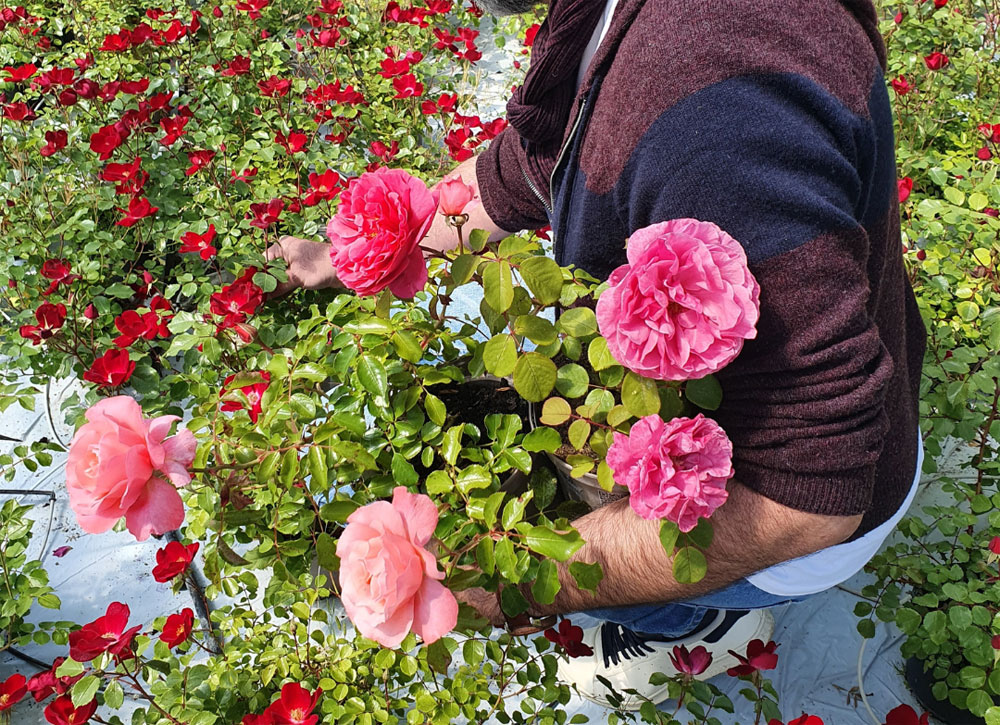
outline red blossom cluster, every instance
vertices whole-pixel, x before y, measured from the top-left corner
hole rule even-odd
[[[252,375],[260,382],[249,382],[243,381],[238,385],[232,386],[238,375],[230,375],[225,378],[220,395],[223,401],[220,407],[222,411],[231,412],[245,409],[252,423],[256,423],[262,410],[262,401],[263,395],[270,383],[271,378],[270,373],[262,370]],[[238,396],[242,393],[242,399]]]
[[[83,379],[104,388],[118,387],[126,382],[134,372],[136,366],[135,362],[130,360],[129,351],[122,349],[111,349],[95,359],[91,366],[83,375]]]
[[[168,616],[162,629],[159,639],[163,642],[170,648],[176,647],[186,641],[189,637],[193,629],[194,615],[193,611],[189,608],[184,608],[180,613],[172,614]]]
[[[133,28],[121,28],[119,32],[106,35],[98,51],[114,53],[122,53],[139,47],[147,43],[151,43],[156,46],[164,46],[176,44],[187,36],[197,34],[201,26],[200,20],[202,13],[196,10],[191,11],[189,23],[185,23],[178,18],[171,17],[175,13],[158,10],[149,10],[146,18],[166,27],[155,28],[144,22],[140,23]]]
[[[991,124],[985,123],[978,126],[978,130],[986,140],[985,144],[977,152],[977,158],[983,161],[987,161],[993,158],[997,149],[1000,148],[1000,124]]]
[[[312,713],[322,692],[320,688],[311,693],[299,684],[292,682],[283,686],[279,697],[260,715],[248,714],[241,721],[241,725],[317,725],[320,716]]]
[[[210,298],[210,307],[211,313],[222,318],[217,326],[217,330],[233,329],[245,343],[253,339],[253,332],[245,323],[248,318],[254,314],[263,301],[263,292],[260,287],[253,283],[252,278],[259,270],[254,267],[248,267],[242,276],[229,285],[224,286],[220,291],[212,294]]]
[[[27,325],[21,326],[19,332],[22,338],[31,340],[33,345],[38,345],[50,338],[63,326],[66,316],[67,310],[64,304],[55,304],[44,302],[35,311],[36,325]]]
[[[155,556],[157,564],[152,570],[152,574],[156,582],[163,583],[168,582],[184,572],[192,562],[200,547],[198,542],[186,545],[176,541],[171,541],[156,552]]]
[[[745,654],[741,655],[731,650],[728,652],[738,660],[739,664],[727,670],[728,675],[735,677],[752,675],[757,672],[775,669],[779,658],[776,653],[777,643],[770,641],[765,645],[762,640],[754,639],[749,643]]]
[[[543,633],[546,639],[562,648],[569,657],[593,656],[593,648],[583,643],[583,629],[571,623],[569,619],[563,618],[559,623],[558,629],[554,628],[546,629]]]
[[[332,201],[346,186],[346,180],[339,174],[331,169],[328,169],[322,173],[313,172],[308,175],[309,189],[303,199],[303,203],[308,207],[316,206],[323,201]]]

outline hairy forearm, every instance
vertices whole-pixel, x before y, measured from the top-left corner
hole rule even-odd
[[[772,501],[731,480],[728,485],[730,498],[713,516],[714,539],[707,552],[708,574],[697,584],[680,584],[673,578],[671,561],[659,542],[659,522],[641,519],[630,508],[627,499],[611,504],[573,522],[586,543],[570,561],[602,564],[604,577],[595,594],[578,589],[568,571],[569,561],[560,566],[561,591],[552,605],[532,605],[535,614],[562,614],[589,609],[637,604],[662,603],[694,597],[719,589],[761,569],[841,542],[851,534],[860,521],[861,516],[843,517],[814,515],[793,510]]]
[[[437,214],[434,219],[426,237],[421,243],[423,247],[438,251],[447,251],[458,247],[458,236],[455,228],[449,225],[443,215]],[[504,238],[510,234],[496,225],[488,215],[482,203],[478,203],[466,210],[470,218],[463,228],[466,237],[471,230],[480,229],[488,232],[492,241],[496,241]],[[478,185],[476,177],[476,156],[460,164],[449,176],[459,174],[464,182],[474,187],[478,191]]]

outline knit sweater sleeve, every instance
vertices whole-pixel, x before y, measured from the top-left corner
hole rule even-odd
[[[874,207],[882,220],[890,202],[883,197],[892,180],[874,178],[894,173],[892,158],[878,170],[872,166],[876,145],[870,120],[850,112],[821,87],[792,73],[730,79],[674,106],[657,119],[632,154],[615,192],[622,224],[632,231],[652,223],[683,217],[713,221],[742,243],[761,289],[761,311],[757,337],[747,343],[737,359],[717,375],[723,389],[723,404],[715,415],[734,443],[734,471],[738,481],[767,497],[795,509],[829,515],[863,514],[871,503],[876,465],[889,423],[884,404],[894,365],[870,312],[870,241],[865,218]]]
[[[476,164],[477,180],[484,208],[491,220],[501,228],[509,232],[541,228],[549,223],[545,207],[539,196],[530,185],[524,148],[521,139],[513,127],[508,127],[492,141],[491,145],[478,156]]]

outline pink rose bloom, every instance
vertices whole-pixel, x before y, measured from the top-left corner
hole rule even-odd
[[[426,548],[438,523],[438,511],[427,495],[409,493],[404,486],[394,488],[392,502],[376,501],[358,509],[347,518],[348,525],[338,541],[337,554],[341,560],[340,579],[342,590],[341,598],[347,614],[361,634],[388,648],[396,648],[412,629],[429,645],[451,631],[457,623],[458,605],[455,597],[440,581],[445,575],[438,568],[435,557]]]
[[[428,231],[437,207],[437,198],[423,182],[402,170],[382,167],[352,180],[347,189],[341,193],[341,202],[336,215],[329,222],[326,230],[331,243],[331,258],[339,280],[347,287],[364,296],[374,295],[388,287],[396,297],[410,299],[425,286],[427,278],[426,264],[418,244]]]
[[[179,527],[184,521],[184,509],[177,488],[188,484],[191,478],[188,468],[192,463],[197,445],[194,435],[185,428],[168,437],[169,430],[178,416],[162,416],[150,420],[144,419],[139,404],[128,396],[116,396],[99,401],[86,412],[87,422],[76,432],[69,449],[66,470],[70,505],[81,528],[89,533],[101,533],[111,529],[123,515],[129,531],[141,542],[151,534],[161,534]]]
[[[627,246],[628,263],[616,269],[609,278],[610,287],[600,295],[596,309],[600,332],[607,340],[609,351],[618,362],[639,375],[660,380],[683,380],[699,378],[722,369],[738,355],[745,340],[755,338],[759,309],[759,286],[748,268],[746,255],[740,244],[713,223],[689,219],[679,219],[649,226],[634,232]]]
[[[463,182],[460,176],[455,175],[446,178],[438,185],[437,190],[439,194],[439,207],[442,214],[448,216],[457,216],[463,214],[467,207],[476,199],[476,192],[474,187]]]
[[[732,475],[732,445],[722,428],[712,420],[699,414],[694,418],[678,418],[666,423],[657,415],[647,416],[634,423],[628,436],[616,432],[606,459],[614,474],[615,481],[628,487],[632,509],[642,518],[653,520],[666,519],[677,524],[682,532],[690,532],[697,524],[699,517],[707,518],[727,500],[726,482]]]

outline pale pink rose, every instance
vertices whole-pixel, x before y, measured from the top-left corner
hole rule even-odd
[[[463,214],[476,198],[476,191],[474,187],[463,182],[459,174],[446,178],[436,187],[439,194],[439,207],[442,214],[449,216],[457,216]]]
[[[640,517],[652,520],[666,519],[677,524],[681,531],[688,532],[695,527],[700,517],[708,518],[727,498],[726,483],[732,475],[732,445],[722,428],[714,421],[699,414],[694,418],[676,418],[667,423],[655,415],[645,417],[636,422],[627,436],[616,432],[606,459],[617,483],[627,486],[630,492],[630,505]]]
[[[123,515],[129,531],[141,542],[151,534],[161,534],[179,527],[184,521],[184,509],[177,488],[187,485],[191,479],[189,470],[198,444],[190,430],[182,428],[173,436],[167,436],[178,416],[161,416],[150,420],[144,419],[139,404],[129,396],[116,396],[99,401],[86,412],[87,422],[76,433],[70,445],[66,468],[69,502],[82,529],[90,533],[101,533],[111,529]]]
[[[740,353],[745,339],[754,339],[759,312],[759,285],[749,270],[746,255],[740,244],[716,225],[692,219],[678,219],[641,228],[632,235],[627,246],[628,263],[616,269],[609,278],[610,287],[600,295],[596,309],[600,332],[607,339],[609,351],[619,363],[640,375],[661,380],[683,380],[699,378],[722,369]]]
[[[445,576],[438,568],[436,558],[426,548],[438,521],[438,511],[427,495],[409,493],[404,486],[394,488],[392,502],[376,501],[354,511],[347,519],[347,525],[337,544],[337,554],[341,561],[340,576],[342,602],[348,616],[362,635],[388,648],[396,648],[412,629],[427,643],[435,642],[456,626],[458,609],[456,598],[440,581]]]
[[[396,297],[408,299],[424,288],[427,278],[427,269],[419,243],[428,231],[437,207],[437,196],[429,190],[423,182],[402,170],[382,167],[352,180],[347,189],[341,193],[341,202],[336,215],[329,222],[326,230],[331,243],[331,258],[338,278],[345,286],[364,296],[374,295],[388,287]]]

